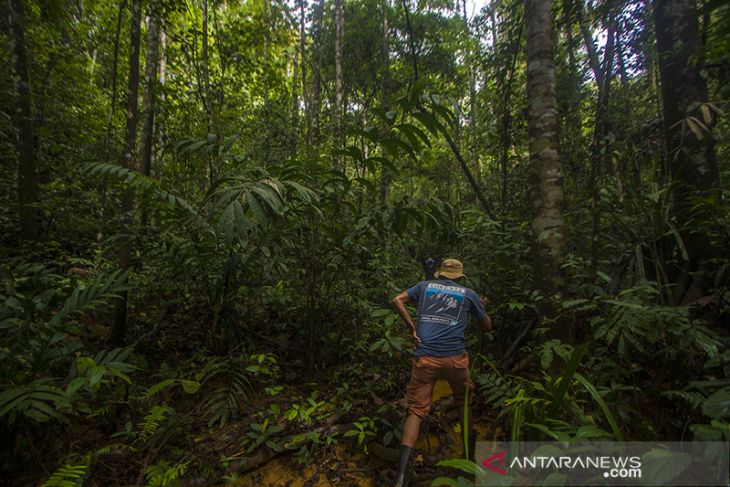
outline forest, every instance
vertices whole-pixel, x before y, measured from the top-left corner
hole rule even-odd
[[[396,477],[414,345],[410,331],[390,301],[425,278],[444,258],[463,261],[466,287],[485,297],[492,330],[482,331],[473,323],[465,330],[477,441],[730,441],[730,207],[725,186],[730,178],[730,2],[717,0],[7,0],[2,2],[0,103],[0,482],[5,485],[84,486],[393,486]],[[449,385],[439,380],[415,450],[410,485],[470,486],[478,465],[463,456],[458,416]]]

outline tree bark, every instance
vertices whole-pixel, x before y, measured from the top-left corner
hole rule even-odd
[[[167,66],[167,58],[166,53],[167,41],[167,37],[165,29],[165,24],[161,22],[160,31],[160,41],[159,64],[159,84],[162,89],[160,95],[160,99],[164,105],[165,95],[164,86],[166,82]],[[161,117],[157,116],[155,120],[155,129],[157,141],[157,149],[156,158],[159,162],[162,156],[164,136],[165,138],[164,132],[163,121]]]
[[[149,10],[146,45],[145,83],[142,106],[143,117],[139,149],[142,173],[147,176],[151,176],[152,168],[152,159],[155,130],[156,89],[159,58],[159,48],[160,18],[155,6],[151,4]],[[143,207],[141,221],[144,227],[147,223],[147,213]]]
[[[532,225],[535,283],[542,296],[541,311],[542,315],[553,316],[557,314],[557,304],[565,291],[566,280],[562,266],[565,254],[565,235],[563,178],[558,143],[558,126],[555,89],[555,71],[553,53],[553,39],[551,9],[553,1],[545,0],[526,0],[525,6],[529,151],[531,164],[530,185],[533,193],[532,208],[533,217]]]
[[[141,157],[143,174],[151,176],[154,130],[155,116],[157,75],[159,59],[159,44],[160,20],[158,12],[153,7],[150,7],[146,44],[145,84],[142,105],[143,123],[141,131],[140,146],[139,152]]]
[[[302,98],[304,106],[306,129],[306,141],[307,155],[310,152],[312,144],[312,125],[310,105],[308,90],[307,79],[306,48],[305,14],[306,0],[299,0],[300,14],[300,22],[299,31],[300,37],[299,41],[300,53],[301,75],[301,82]]]
[[[127,113],[125,135],[125,145],[120,165],[128,169],[135,169],[135,153],[136,132],[138,120],[138,100],[141,14],[142,6],[142,0],[132,0],[131,4],[132,10],[130,33],[129,72],[127,98]],[[132,259],[131,241],[129,235],[131,231],[133,206],[132,194],[128,191],[124,191],[121,204],[122,224],[119,250],[118,255],[118,266],[120,270],[126,270],[130,268]],[[112,346],[123,346],[127,323],[128,291],[122,291],[116,303],[115,310],[115,317],[112,329],[111,338]]]
[[[15,111],[13,119],[16,131],[15,145],[18,161],[17,189],[20,231],[21,239],[27,241],[36,241],[39,237],[38,214],[36,206],[38,198],[38,186],[35,163],[35,154],[33,143],[32,100],[25,37],[25,20],[22,0],[9,0],[7,2],[14,86],[16,94]]]
[[[383,44],[382,48],[383,64],[383,71],[381,83],[381,107],[386,110],[389,103],[390,95],[390,60],[389,37],[389,25],[388,18],[389,0],[384,0],[382,5],[383,11]],[[393,176],[388,168],[383,166],[381,170],[380,185],[380,204],[383,208],[386,206],[390,197],[390,192]],[[390,130],[389,124],[384,121],[383,132],[386,135]]]
[[[469,66],[469,111],[470,133],[470,150],[473,167],[477,184],[481,184],[481,169],[478,157],[478,138],[476,108],[476,75],[475,64],[472,59],[470,42],[467,42],[467,46],[466,59]],[[465,34],[468,41],[470,41],[471,37],[466,9],[466,0],[462,0],[462,19],[464,24]]]
[[[209,5],[208,0],[202,0],[202,25],[201,66],[203,87],[204,109],[206,113],[206,137],[212,133],[213,121],[213,106],[210,85],[209,54]],[[206,178],[209,185],[212,186],[215,179],[212,157],[206,154],[205,166]]]
[[[589,270],[589,277],[595,281],[597,274],[600,255],[601,229],[600,225],[601,211],[601,184],[602,174],[607,165],[609,149],[607,144],[608,128],[608,109],[610,93],[610,85],[613,78],[614,38],[614,25],[613,16],[610,16],[608,28],[608,37],[603,62],[599,64],[597,80],[598,84],[598,95],[596,103],[595,122],[591,152],[590,186],[592,195],[592,227],[591,258]],[[592,37],[586,40],[586,44],[593,44]],[[594,60],[597,65],[598,60]]]
[[[711,131],[716,114],[707,106],[708,94],[706,81],[701,72],[704,64],[704,56],[694,0],[654,0],[654,15],[661,86],[666,147],[670,172],[674,185],[674,203],[679,232],[683,240],[687,258],[679,272],[674,298],[677,303],[695,299],[703,293],[706,287],[705,280],[709,261],[718,251],[712,244],[710,239],[698,229],[700,223],[717,221],[711,204],[697,204],[697,198],[720,198],[720,184],[715,152],[715,141]]]
[[[335,96],[334,119],[334,126],[335,148],[343,148],[343,136],[342,118],[343,110],[343,83],[342,60],[342,53],[344,29],[344,17],[343,0],[335,0],[335,19],[336,27],[335,50]],[[341,166],[341,157],[338,156],[338,166]]]

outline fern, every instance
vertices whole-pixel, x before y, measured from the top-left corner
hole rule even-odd
[[[85,165],[89,174],[103,177],[116,179],[122,181],[139,196],[152,201],[156,200],[163,204],[182,209],[190,215],[198,216],[197,212],[188,202],[181,198],[165,191],[160,186],[160,182],[154,178],[116,164],[104,163],[89,163]]]
[[[214,358],[208,362],[206,368],[208,370],[203,383],[219,378],[223,380],[224,384],[215,389],[211,395],[210,399],[204,406],[211,426],[217,423],[222,426],[226,424],[230,418],[235,417],[243,403],[248,401],[252,386],[248,375],[258,373],[245,366],[240,359],[228,359]]]
[[[44,487],[78,487],[82,485],[89,465],[64,465],[51,475],[46,482],[41,485]]]
[[[662,396],[667,397],[673,399],[675,398],[680,399],[686,402],[693,408],[698,409],[704,402],[706,398],[703,394],[699,392],[689,391],[666,391],[661,393]]]
[[[178,463],[178,464],[171,466],[168,461],[163,461],[158,464],[149,466],[145,471],[148,487],[168,487],[166,486],[176,485],[176,481],[185,473],[189,462]]]
[[[53,317],[49,323],[52,326],[60,324],[62,320],[75,313],[93,310],[98,306],[118,297],[118,293],[128,289],[127,281],[128,277],[128,271],[120,271],[115,272],[108,276],[102,276],[96,279],[87,285],[82,287],[77,287],[67,299],[59,312]]]
[[[165,404],[161,405],[155,406],[150,409],[148,414],[145,416],[140,424],[141,432],[140,438],[142,442],[148,441],[159,429],[175,411],[173,408]]]
[[[58,410],[70,408],[70,404],[66,395],[62,389],[52,385],[49,379],[40,379],[27,385],[7,389],[0,394],[0,418],[7,418],[8,424],[13,424],[20,414],[38,423],[43,423],[53,419],[68,423],[66,416]]]
[[[149,387],[143,395],[143,399],[151,399],[159,395],[164,391],[175,385],[181,385],[184,391],[189,394],[195,394],[200,389],[200,383],[195,381],[189,380],[170,378],[172,379],[166,379]]]
[[[116,452],[125,451],[136,452],[137,450],[136,448],[130,445],[123,443],[112,443],[96,450],[94,453],[97,456],[101,456],[111,454]]]

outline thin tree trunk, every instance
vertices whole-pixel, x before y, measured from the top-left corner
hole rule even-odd
[[[335,103],[333,117],[334,115],[334,134],[335,142],[334,146],[339,149],[343,147],[343,129],[342,125],[343,103],[343,83],[342,60],[342,53],[344,29],[344,17],[343,0],[335,0],[335,19],[336,27],[335,50]],[[338,168],[342,168],[342,159],[338,155],[337,162]]]
[[[384,0],[382,5],[383,11],[383,44],[382,48],[383,64],[383,71],[381,83],[381,106],[386,111],[389,104],[390,92],[390,60],[389,37],[389,27],[388,18],[389,0]],[[382,207],[386,206],[390,197],[390,190],[393,177],[389,169],[383,166],[381,170],[380,185],[380,203]],[[387,134],[390,130],[389,124],[384,121],[383,134]]]
[[[212,133],[213,117],[213,106],[210,85],[209,58],[209,5],[208,0],[202,0],[202,28],[201,67],[203,82],[203,87],[204,109],[206,113],[206,137]],[[205,161],[206,165],[205,171],[208,183],[211,187],[215,179],[212,157],[208,154]]]
[[[154,140],[155,113],[156,101],[155,102],[159,54],[159,43],[160,21],[159,14],[153,5],[149,10],[146,45],[145,83],[142,107],[142,113],[143,117],[139,149],[142,173],[147,176],[151,176],[152,166],[152,159]],[[147,213],[143,207],[141,221],[143,226],[147,224]]]
[[[18,160],[17,193],[18,197],[19,220],[21,228],[21,238],[26,241],[35,241],[39,238],[38,215],[36,205],[38,198],[38,185],[35,164],[35,153],[33,145],[32,103],[25,38],[25,20],[22,0],[8,0],[7,6],[8,10],[9,27],[14,85],[16,96],[16,105],[14,117],[14,121],[17,132],[15,144]]]
[[[592,146],[591,169],[592,215],[592,242],[591,261],[589,271],[590,278],[595,281],[597,274],[600,255],[601,230],[600,226],[601,212],[601,187],[602,173],[608,164],[609,148],[607,144],[608,128],[608,109],[610,94],[610,84],[612,80],[613,67],[614,33],[613,22],[609,21],[608,40],[604,57],[604,69],[602,73],[602,83],[598,90],[598,97],[596,111],[596,120],[594,130],[594,138]]]
[[[167,41],[167,37],[164,23],[161,24],[160,39],[159,74],[159,83],[160,87],[164,87],[166,80],[166,76],[167,58],[166,53]],[[156,160],[160,160],[162,156],[163,145],[164,141],[164,130],[163,121],[160,116],[157,116],[155,122],[155,127],[157,142],[157,147]],[[164,105],[165,95],[164,88],[160,94],[160,100]]]
[[[466,57],[469,68],[469,109],[470,131],[470,147],[472,167],[473,167],[477,184],[481,184],[481,169],[478,157],[478,135],[476,109],[476,73],[475,64],[472,59],[473,55],[471,51],[471,36],[466,9],[466,0],[462,0],[462,18],[467,39],[467,48]]]
[[[553,53],[553,39],[551,10],[553,1],[545,0],[525,0],[525,7],[529,149],[531,162],[530,183],[532,190],[532,225],[535,282],[543,298],[541,313],[548,316],[556,316],[558,308],[557,304],[565,291],[566,281],[563,269],[565,250],[565,224],[563,212],[564,201],[563,178],[558,145],[558,126],[555,89],[555,71]],[[565,338],[570,336],[569,330],[558,330]]]
[[[522,35],[521,27],[518,36],[513,48],[513,55],[509,72],[506,82],[504,80],[504,73],[498,78],[498,92],[501,96],[500,133],[500,162],[501,184],[501,207],[503,212],[507,212],[509,191],[508,187],[509,163],[509,152],[512,144],[511,129],[511,122],[512,122],[510,101],[512,92],[512,84],[516,67],[516,62]]]
[[[107,157],[111,159],[111,148],[109,144],[111,143],[113,124],[113,118],[116,110],[117,92],[118,66],[119,43],[121,31],[123,15],[127,2],[126,0],[122,0],[119,6],[113,53],[112,70],[112,84],[110,109],[108,116],[106,136],[107,148]]]
[[[299,83],[299,69],[298,54],[295,49],[293,59],[292,94],[292,110],[291,114],[292,136],[292,141],[290,149],[290,156],[293,160],[297,156],[297,152],[299,117],[300,104],[298,91]]]
[[[312,123],[309,97],[308,93],[307,76],[306,51],[305,12],[306,0],[299,0],[300,14],[300,22],[299,31],[300,37],[299,41],[300,53],[301,75],[301,80],[302,98],[304,107],[306,126],[306,140],[307,154],[310,154],[312,143]]]
[[[130,45],[126,127],[125,132],[125,145],[120,165],[128,169],[135,169],[135,151],[136,133],[138,118],[138,101],[141,13],[142,7],[142,0],[131,0],[132,12],[130,31]],[[132,221],[133,203],[131,191],[124,191],[121,204],[122,223],[118,261],[119,270],[126,270],[130,268],[132,259],[132,252],[130,236]],[[115,310],[115,317],[112,329],[111,342],[114,346],[123,346],[126,331],[128,291],[122,291],[116,303]]]
[[[680,233],[686,250],[687,258],[680,270],[674,298],[677,303],[690,301],[700,296],[707,287],[706,276],[709,269],[709,261],[719,253],[706,235],[696,227],[699,222],[716,222],[717,218],[710,204],[696,204],[696,198],[720,198],[720,183],[715,151],[715,140],[711,131],[716,114],[707,106],[708,94],[706,81],[701,72],[704,65],[704,57],[695,4],[693,0],[655,0],[654,13],[661,86],[666,144],[674,190],[674,208]],[[696,123],[701,122],[705,130]]]
[[[315,44],[316,63],[314,64],[313,97],[312,107],[313,125],[313,145],[319,146],[321,133],[321,118],[322,96],[322,69],[324,52],[323,45],[322,33],[324,21],[324,9],[325,7],[324,0],[320,0],[315,9],[316,14],[313,24],[313,29],[316,33]]]
[[[139,151],[142,163],[142,173],[147,176],[151,176],[156,101],[155,103],[158,66],[159,58],[159,41],[160,21],[158,12],[153,8],[150,9],[147,33],[146,48],[145,83],[142,106],[143,122],[141,130],[140,145]]]

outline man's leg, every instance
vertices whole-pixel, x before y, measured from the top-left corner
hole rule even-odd
[[[406,487],[409,481],[410,467],[414,454],[414,448],[419,435],[422,418],[426,416],[430,410],[434,379],[432,370],[426,366],[426,360],[416,358],[412,367],[411,378],[407,388],[408,415],[404,424],[401,445],[401,456],[395,484],[398,487]]]
[[[408,447],[413,448],[417,441],[419,435],[422,418],[415,414],[409,414],[406,419],[404,424],[401,444]]]

